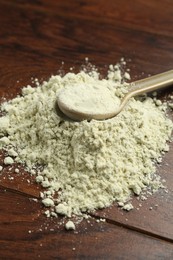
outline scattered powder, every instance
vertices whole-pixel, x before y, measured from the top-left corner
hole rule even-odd
[[[173,108],[173,103],[169,103],[169,106],[172,110]]]
[[[50,212],[51,211],[47,210],[46,209],[45,214],[47,217],[50,217]]]
[[[55,206],[54,205],[54,201],[53,200],[49,198],[46,198],[42,200],[42,203],[47,207]]]
[[[5,157],[4,162],[5,165],[10,165],[14,163],[14,162],[13,158],[9,157]]]
[[[20,172],[18,168],[17,167],[14,171],[15,173],[19,173]]]
[[[130,203],[129,203],[123,206],[124,211],[125,210],[129,211],[134,208],[132,204]]]
[[[109,89],[111,97],[122,98],[130,86],[124,82],[124,78],[131,79],[126,71],[125,78],[122,74],[119,65],[110,65],[107,78],[101,80],[96,69],[87,74],[84,70],[77,74],[69,73],[62,77],[58,75],[52,77],[41,85],[37,81],[37,87],[26,86],[22,90],[22,96],[18,96],[12,100],[1,104],[3,115],[0,119],[0,147],[5,149],[11,157],[5,157],[4,164],[24,163],[28,171],[36,175],[36,181],[46,189],[39,194],[45,207],[50,207],[51,211],[46,211],[48,216],[66,215],[70,217],[74,214],[79,215],[109,206],[115,202],[124,209],[129,210],[134,207],[129,201],[133,194],[140,195],[146,190],[156,191],[163,186],[159,176],[155,174],[157,161],[159,163],[164,152],[170,150],[167,143],[170,139],[173,126],[172,121],[165,116],[165,106],[159,101],[155,102],[152,98],[146,96],[142,99],[138,98],[132,98],[121,113],[114,118],[103,121],[96,120],[77,122],[66,120],[57,113],[55,105],[59,91],[68,86],[72,86],[72,96],[73,94],[73,86],[77,85],[89,90],[90,86],[97,86],[98,88]],[[66,223],[66,229],[76,229],[70,221]],[[143,199],[147,198],[142,194]]]
[[[106,219],[100,218],[101,219],[96,219],[97,224],[98,223],[102,222],[106,222]]]
[[[75,224],[71,221],[70,220],[65,224],[65,228],[68,230],[75,230],[76,228],[75,229]]]
[[[0,147],[2,147],[9,144],[10,142],[8,138],[4,136],[5,137],[0,138]],[[1,119],[0,121],[1,123]]]
[[[156,100],[155,103],[157,106],[161,106],[162,104],[161,100]]]
[[[8,151],[8,155],[11,156],[15,157],[19,155],[18,154],[14,149],[9,149]]]

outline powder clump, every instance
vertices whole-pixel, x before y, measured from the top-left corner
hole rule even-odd
[[[114,118],[103,121],[96,121],[96,120],[77,122],[66,120],[57,113],[56,108],[56,101],[58,93],[67,86],[76,84],[86,86],[94,85],[109,88],[111,95],[121,99],[128,90],[129,85],[123,82],[123,76],[118,65],[114,66],[112,65],[109,70],[107,79],[99,79],[99,73],[95,71],[89,75],[83,71],[77,74],[69,73],[62,77],[58,75],[52,77],[46,82],[34,88],[29,86],[22,89],[22,96],[19,96],[8,102],[1,103],[1,110],[5,115],[0,118],[0,147],[7,150],[11,156],[14,155],[11,159],[18,163],[24,163],[30,172],[36,169],[37,174],[36,181],[41,184],[46,189],[41,194],[43,204],[47,207],[51,207],[51,211],[60,214],[70,217],[74,214],[81,215],[85,212],[89,212],[106,207],[117,201],[119,205],[126,205],[134,194],[139,195],[148,188],[155,192],[162,185],[159,176],[155,174],[156,168],[156,163],[161,161],[162,154],[168,150],[167,142],[170,138],[173,127],[171,120],[167,118],[161,104],[157,106],[152,98],[146,96],[144,99],[136,98],[132,98],[122,112]],[[133,209],[132,204],[123,207],[127,210]]]
[[[66,230],[75,230],[76,228],[74,223],[73,222],[69,220],[65,225]]]

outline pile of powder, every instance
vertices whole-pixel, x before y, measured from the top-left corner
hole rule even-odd
[[[133,208],[128,203],[133,194],[139,195],[144,191],[148,189],[155,191],[162,186],[159,176],[155,174],[157,162],[161,161],[162,154],[170,149],[166,141],[170,140],[173,124],[165,115],[165,106],[149,97],[145,97],[142,99],[132,98],[122,112],[112,119],[101,121],[96,120],[77,122],[65,119],[56,112],[56,102],[59,91],[69,85],[73,86],[78,84],[86,87],[92,85],[108,88],[115,97],[122,98],[129,88],[128,84],[122,82],[123,77],[118,66],[111,66],[106,79],[100,79],[97,71],[87,74],[84,70],[77,74],[68,73],[64,76],[52,76],[48,81],[36,87],[27,86],[22,89],[22,95],[1,104],[1,111],[3,115],[0,119],[0,147],[6,150],[8,154],[8,160],[6,164],[15,162],[25,164],[28,171],[35,175],[36,179],[45,189],[41,194],[42,201],[46,207],[50,207],[46,214],[54,216],[62,214],[70,217],[74,214],[79,215],[109,206],[115,202],[126,209]],[[125,76],[130,77],[126,72]]]

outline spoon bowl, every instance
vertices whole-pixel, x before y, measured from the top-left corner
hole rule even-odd
[[[94,92],[91,88],[78,85],[76,85],[72,90],[71,86],[70,86],[62,90],[59,94],[57,98],[57,103],[59,108],[65,115],[74,120],[80,121],[85,120],[92,120],[90,119],[103,120],[108,119],[114,117],[119,114],[128,102],[130,98],[135,96],[154,91],[167,87],[173,84],[173,70],[171,70],[166,72],[159,74],[140,80],[130,83],[130,87],[127,94],[123,98],[121,101],[116,97],[112,95],[109,89],[105,90],[101,93],[99,87],[94,87]],[[109,102],[106,101],[109,100]]]

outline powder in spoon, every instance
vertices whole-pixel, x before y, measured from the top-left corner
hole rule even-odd
[[[69,85],[62,89],[58,95],[58,103],[60,107],[60,109],[64,109],[71,112],[72,111],[81,115],[83,115],[83,118],[88,118],[86,117],[91,116],[93,118],[99,118],[99,116],[105,115],[112,114],[117,110],[120,105],[120,100],[114,93],[109,85],[110,84],[105,84],[105,81],[100,80],[99,85],[90,84],[89,83],[77,84],[77,83]]]
[[[53,76],[46,82],[34,88],[30,86],[22,88],[22,95],[1,104],[1,110],[5,115],[0,118],[0,146],[8,152],[12,149],[17,153],[13,158],[14,162],[25,164],[29,172],[36,175],[36,181],[46,189],[40,195],[45,206],[51,208],[48,216],[62,214],[70,217],[74,214],[81,215],[85,212],[90,212],[96,209],[107,207],[116,202],[121,206],[129,210],[133,206],[129,202],[133,194],[139,195],[148,188],[155,192],[162,184],[160,178],[155,172],[157,162],[161,161],[162,154],[169,150],[167,142],[170,138],[173,127],[171,120],[166,117],[164,105],[157,106],[152,98],[147,97],[143,100],[132,98],[122,112],[112,119],[101,121],[96,120],[77,122],[67,121],[55,112],[55,104],[59,92],[68,86],[97,86],[104,89],[109,88],[112,97],[122,98],[128,89],[128,84],[122,83],[122,76],[119,66],[111,66],[106,79],[99,79],[99,74],[95,71],[88,74],[82,70],[79,74],[68,73],[64,76]]]

